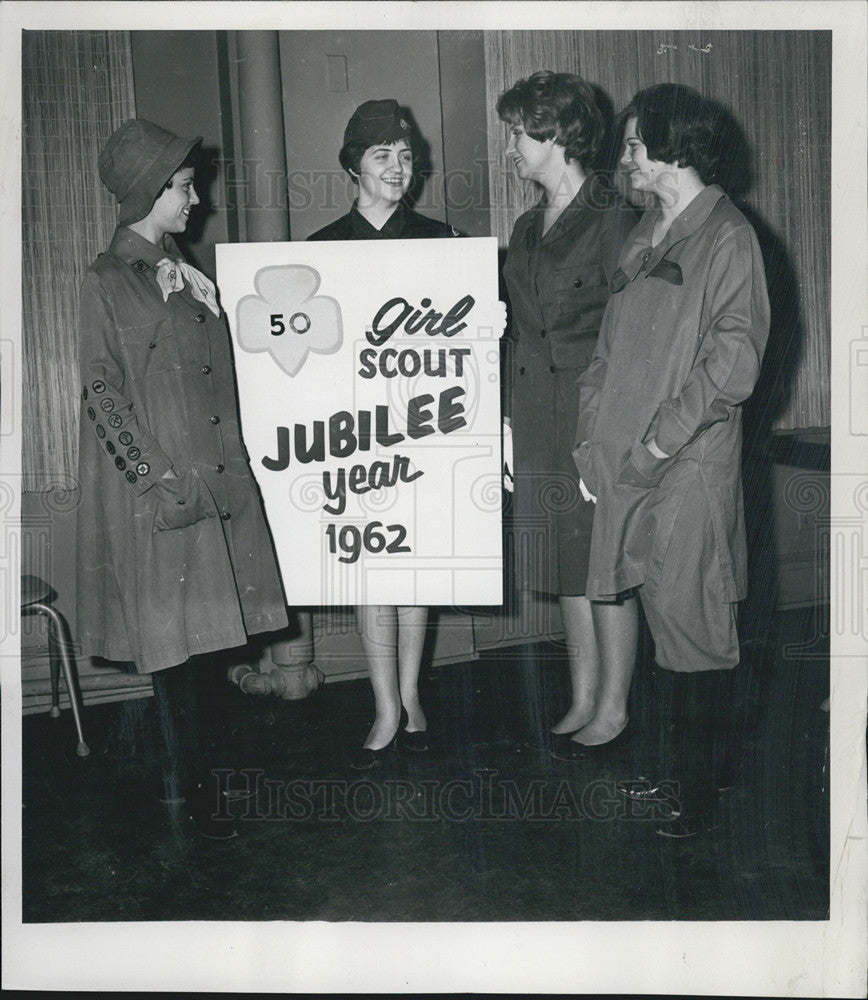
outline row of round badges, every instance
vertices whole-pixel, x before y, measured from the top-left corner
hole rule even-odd
[[[143,461],[138,463],[135,468],[135,472],[126,469],[126,460],[118,455],[115,459],[115,466],[121,471],[125,471],[125,478],[132,484],[137,481],[138,476],[146,476],[150,471],[150,465]],[[123,430],[118,437],[120,444],[127,448],[126,455],[129,460],[134,462],[140,458],[141,454],[140,449],[133,445],[133,437],[131,433]],[[112,413],[115,404],[111,398],[106,398],[100,401],[100,407],[104,412],[112,414],[108,417],[108,424],[113,428],[119,427],[123,421],[119,414]],[[90,388],[95,394],[99,395],[105,392],[106,386],[102,380],[95,380]],[[115,456],[117,449],[112,441],[105,441],[105,449],[109,455]],[[106,435],[106,430],[101,424],[97,424],[95,428],[98,437],[103,440]],[[91,422],[96,420],[96,411],[91,405],[86,411]],[[82,396],[83,400],[87,400],[89,394],[87,386],[84,386]]]

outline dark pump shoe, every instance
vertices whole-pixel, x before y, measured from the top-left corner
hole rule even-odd
[[[395,745],[396,737],[393,737],[389,744],[379,749],[375,749],[363,747],[356,751],[350,761],[350,767],[355,770],[369,770],[380,766],[386,762],[390,755]]]
[[[642,774],[632,778],[618,781],[615,786],[619,792],[632,799],[643,801],[669,801],[677,797],[678,786],[677,782],[664,779],[657,782]],[[730,791],[734,783],[729,776],[722,775],[715,779],[715,788],[718,795]]]
[[[629,798],[639,801],[668,801],[677,797],[677,786],[676,782],[662,781],[654,782],[649,778],[641,775],[633,778],[616,781],[616,787],[619,792]]]
[[[573,759],[570,754],[573,732],[555,733],[550,731],[538,736],[528,736],[516,748],[516,753],[524,753],[528,751],[544,753],[557,759],[566,760]]]
[[[429,735],[427,731],[413,731],[401,730],[399,744],[402,750],[417,752],[428,752],[431,748],[431,743]]]
[[[612,752],[618,751],[628,742],[627,725],[610,740],[601,744],[590,745],[584,744],[570,738],[565,742],[559,741],[549,753],[554,758],[571,762],[579,762],[601,760]]]

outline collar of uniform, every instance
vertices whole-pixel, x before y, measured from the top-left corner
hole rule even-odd
[[[110,252],[126,263],[137,273],[142,273],[155,267],[157,263],[167,256],[177,259],[182,256],[173,238],[168,233],[163,237],[162,246],[155,245],[127,227],[117,227],[109,248]]]
[[[630,282],[635,278],[644,264],[646,272],[650,272],[676,243],[690,236],[705,222],[720,199],[727,196],[719,185],[713,184],[705,187],[675,220],[663,240],[654,247],[650,247],[653,230],[660,213],[659,209],[649,210],[643,215],[623,249],[619,267]]]
[[[351,220],[351,227],[354,235],[358,238],[370,239],[387,238],[398,238],[403,231],[406,221],[405,209],[403,203],[399,202],[395,210],[380,230],[376,229],[358,210],[356,201],[354,203],[350,212]]]
[[[609,205],[608,190],[600,174],[592,173],[586,179],[573,199],[564,209],[558,218],[546,232],[542,234],[543,216],[546,202],[544,197],[536,204],[534,219],[526,234],[527,243],[548,243],[565,235],[581,222],[583,212],[589,209],[593,210]]]

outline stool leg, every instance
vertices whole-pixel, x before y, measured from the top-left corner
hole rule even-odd
[[[77,756],[86,757],[90,752],[83,735],[80,706],[70,653],[71,640],[66,622],[62,615],[52,606],[40,602],[33,606],[49,618],[49,643],[54,645],[62,666],[78,737]],[[55,657],[52,655],[52,696],[54,705],[58,705],[60,699],[55,693],[56,678]]]
[[[59,676],[61,659],[54,627],[49,624],[48,635],[51,694],[51,705],[49,713],[52,718],[60,717],[61,711],[59,705]],[[41,604],[38,609],[42,610]]]

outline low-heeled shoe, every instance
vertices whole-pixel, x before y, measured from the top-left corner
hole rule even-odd
[[[524,738],[515,748],[517,753],[524,753],[528,751],[544,753],[555,756],[560,747],[565,748],[560,752],[566,752],[572,733],[559,733],[547,732],[540,735],[532,735]]]
[[[427,730],[423,731],[411,731],[403,730],[400,735],[400,747],[405,750],[415,752],[428,752],[431,748],[431,741]]]
[[[639,775],[626,779],[616,782],[616,787],[619,792],[635,800],[650,801],[670,801],[677,796],[678,786],[677,782],[666,780],[654,780],[644,775]],[[722,776],[715,779],[714,786],[717,795],[730,791],[733,785],[733,781],[727,777]]]
[[[621,748],[627,741],[627,728],[626,726],[614,737],[605,743],[593,745],[587,745],[570,738],[564,743],[559,741],[549,753],[551,757],[571,762],[578,762],[603,758],[610,753]]]
[[[622,794],[632,799],[640,801],[660,801],[671,799],[675,790],[675,784],[667,781],[655,781],[645,775],[639,775],[631,778],[616,781],[616,788]]]
[[[368,770],[382,765],[385,761],[393,745],[394,740],[381,749],[375,749],[364,747],[357,750],[350,761],[350,767],[356,770]]]

